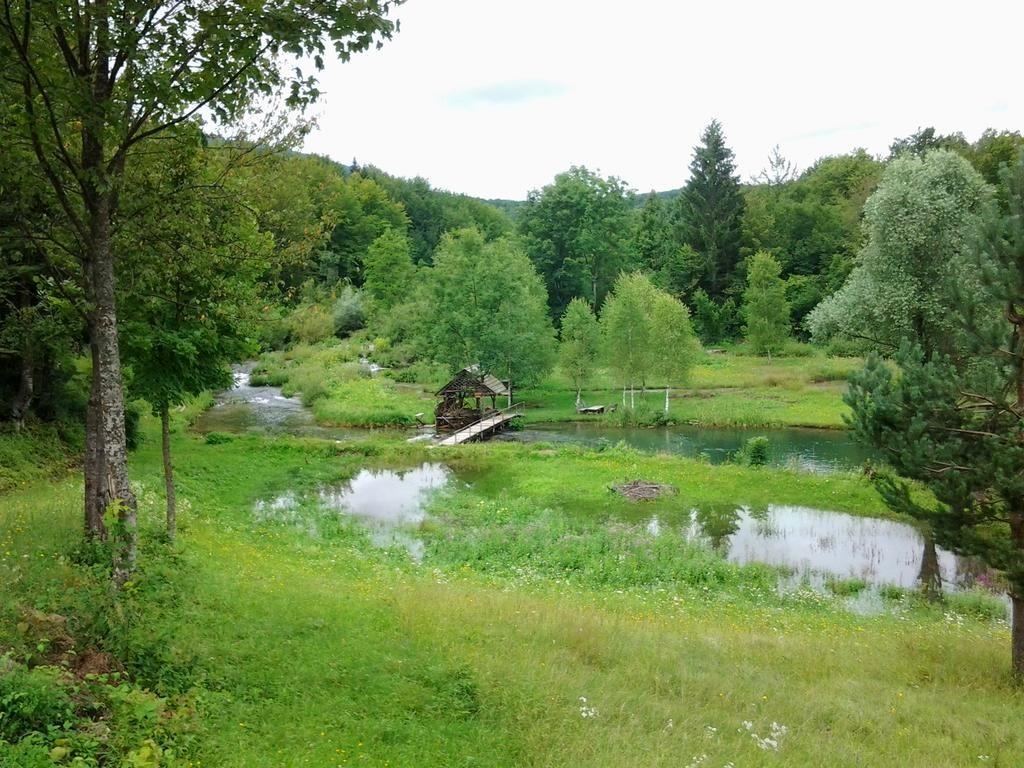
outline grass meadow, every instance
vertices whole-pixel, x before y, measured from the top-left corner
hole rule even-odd
[[[132,466],[142,502],[143,551],[139,576],[119,599],[111,599],[104,575],[84,564],[78,549],[80,487],[77,479],[39,480],[0,496],[0,642],[18,662],[45,659],[20,629],[26,609],[64,615],[79,652],[107,648],[121,660],[132,706],[107,704],[104,721],[121,746],[107,758],[143,765],[222,766],[900,766],[1019,765],[1024,751],[1024,697],[1009,680],[1007,624],[951,603],[935,606],[907,597],[876,617],[849,613],[837,598],[815,593],[778,594],[768,568],[734,566],[699,546],[657,547],[623,523],[637,507],[608,493],[607,483],[637,476],[674,483],[685,502],[801,503],[871,515],[885,512],[866,481],[851,475],[820,477],[764,468],[714,467],[674,457],[541,446],[485,445],[434,451],[396,439],[346,443],[245,436],[210,445],[180,429],[174,439],[182,511],[179,543],[170,547],[159,535],[162,507],[158,446],[150,424]],[[445,462],[458,480],[431,500],[428,520],[416,532],[428,545],[421,565],[403,551],[375,548],[359,526],[311,505],[284,519],[262,519],[253,514],[255,500],[342,481],[364,466],[414,466],[425,460]],[[90,753],[74,724],[62,741],[61,765]],[[56,748],[46,740],[18,754],[40,756]]]

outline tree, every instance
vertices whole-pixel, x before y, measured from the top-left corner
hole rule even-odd
[[[583,167],[575,167],[556,177],[554,183],[530,193],[521,214],[519,227],[527,252],[547,286],[552,317],[561,317],[573,297],[586,296],[594,307],[599,307],[619,272],[628,265],[633,223],[629,191],[623,182],[613,177],[603,178]]]
[[[299,64],[285,72],[281,67],[283,57],[312,62],[320,70],[328,39],[343,60],[392,34],[393,24],[386,18],[391,2],[266,2],[259,4],[205,4],[151,1],[38,3],[31,0],[3,0],[0,34],[8,51],[4,75],[20,85],[22,111],[13,127],[11,142],[31,150],[39,174],[45,179],[70,231],[89,305],[88,324],[94,372],[89,412],[85,472],[87,530],[100,536],[104,511],[113,503],[117,506],[121,535],[114,580],[124,582],[134,568],[136,553],[136,499],[128,481],[123,390],[116,304],[116,223],[126,173],[147,143],[204,114],[226,126],[241,118],[258,98],[284,89],[289,106],[303,106],[318,96],[315,77],[307,76]]]
[[[328,201],[326,214],[333,227],[319,257],[320,279],[330,286],[339,281],[346,281],[359,285],[363,280],[364,259],[370,245],[388,229],[404,232],[408,226],[408,219],[401,204],[391,199],[383,187],[358,173],[353,173],[335,185],[335,190]]]
[[[374,311],[386,312],[406,299],[413,288],[416,275],[416,268],[412,262],[409,238],[400,230],[386,229],[370,246],[367,250],[364,262],[364,279],[363,288],[372,298]]]
[[[484,370],[504,376],[520,386],[536,383],[552,366],[555,353],[554,332],[546,310],[547,298],[542,281],[526,255],[514,241],[506,238],[489,242],[474,228],[445,234],[433,258],[434,264],[425,274],[426,296],[417,305],[425,312],[420,321],[420,345],[426,356],[455,370],[471,364],[479,364]]]
[[[969,305],[956,313],[971,342],[963,355],[927,354],[920,345],[905,343],[898,358],[900,370],[897,375],[877,357],[870,358],[865,369],[852,378],[847,401],[852,410],[852,426],[857,437],[882,452],[886,460],[901,477],[880,474],[876,482],[887,504],[894,510],[927,522],[939,544],[963,555],[974,556],[1005,574],[1012,604],[1012,668],[1019,681],[1024,682],[1024,482],[1020,473],[1024,462],[1024,165],[1018,165],[1014,174],[1005,173],[1009,213],[991,226],[975,255],[975,267],[984,277],[984,300],[999,312],[974,313]],[[916,493],[904,478],[920,482],[931,492],[930,498]]]
[[[640,210],[633,243],[633,248],[638,266],[654,275],[664,275],[674,254],[679,246],[666,205],[653,190],[646,198],[643,206]]]
[[[755,350],[771,359],[772,351],[779,351],[790,337],[790,306],[786,296],[786,283],[781,277],[781,266],[770,253],[760,252],[751,259],[748,269],[748,284],[743,296],[743,314],[746,324],[744,328],[745,337]]]
[[[170,410],[203,391],[226,388],[231,382],[230,362],[246,355],[257,308],[259,279],[269,263],[272,239],[260,231],[239,184],[228,185],[222,172],[227,158],[199,147],[195,130],[190,137],[176,129],[176,141],[165,143],[164,153],[143,159],[130,175],[120,207],[126,223],[120,228],[118,249],[125,255],[119,261],[121,332],[126,363],[131,370],[129,391],[147,401],[161,421],[166,504],[166,533],[171,541],[176,535],[176,498],[170,442]]]
[[[561,320],[559,359],[562,368],[569,377],[576,391],[576,404],[578,408],[581,403],[581,391],[592,375],[600,350],[600,328],[596,317],[589,304],[583,299],[577,297],[571,300]]]
[[[679,197],[678,217],[683,241],[704,257],[707,267],[700,284],[713,299],[721,300],[726,292],[740,256],[744,203],[735,169],[733,152],[726,146],[721,124],[716,120],[707,126],[701,137],[701,144],[694,148],[694,154],[690,166],[690,176]]]
[[[770,154],[768,160],[769,165],[750,181],[755,184],[763,184],[770,187],[778,187],[796,179],[799,175],[797,166],[782,155],[779,145],[775,145]]]
[[[696,362],[701,349],[693,329],[688,308],[676,298],[660,290],[655,293],[650,307],[652,340],[653,373],[663,378],[665,385],[664,413],[668,415],[670,384],[683,384]]]
[[[928,356],[938,352],[950,352],[964,340],[953,310],[960,302],[976,302],[981,293],[970,247],[980,228],[993,214],[991,189],[965,159],[948,150],[935,150],[922,158],[906,153],[890,163],[876,191],[867,202],[864,213],[867,242],[843,287],[811,312],[807,321],[814,340],[825,341],[835,337],[858,340],[877,350],[892,352],[906,339],[918,344]]]
[[[624,402],[626,389],[630,389],[630,408],[635,406],[634,390],[638,382],[643,389],[652,370],[652,333],[650,313],[651,301],[656,289],[648,278],[640,272],[620,274],[602,309],[600,319],[606,362],[615,374],[622,387]]]

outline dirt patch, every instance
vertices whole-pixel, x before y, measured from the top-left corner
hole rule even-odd
[[[640,480],[635,480],[627,483],[611,486],[611,490],[633,501],[649,501],[670,495],[674,495],[678,492],[675,486]]]
[[[111,654],[101,651],[89,650],[76,657],[74,664],[74,671],[77,676],[83,678],[89,675],[108,675],[115,672],[123,672],[123,667]]]

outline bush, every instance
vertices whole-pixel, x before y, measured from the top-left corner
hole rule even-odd
[[[768,463],[770,450],[770,442],[768,438],[764,436],[756,436],[748,439],[744,445],[737,453],[735,457],[736,463],[752,467],[764,466]]]
[[[323,341],[334,335],[334,321],[331,315],[322,307],[316,304],[301,306],[294,311],[289,318],[289,325],[292,337],[302,342],[313,343]]]
[[[229,434],[214,431],[206,434],[205,439],[205,443],[209,445],[216,445],[228,443],[234,440],[233,436]]]
[[[354,331],[364,327],[366,318],[362,300],[362,294],[351,286],[345,286],[335,301],[332,308],[332,318],[335,336],[343,337]]]
[[[62,730],[71,726],[75,719],[74,707],[68,689],[59,682],[60,672],[52,667],[37,667],[31,670],[4,657],[0,661],[0,665],[7,664],[9,668],[0,675],[0,739],[15,743],[34,732],[45,733],[52,729]]]

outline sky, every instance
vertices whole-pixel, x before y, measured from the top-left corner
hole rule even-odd
[[[318,125],[306,139],[305,149],[348,163],[354,158],[399,176],[424,176],[436,187],[486,198],[521,199],[575,164],[620,177],[639,192],[677,188],[685,182],[693,147],[708,121],[720,119],[744,181],[764,168],[774,145],[802,170],[820,157],[860,147],[884,155],[893,139],[932,125],[941,133],[961,131],[972,141],[987,127],[1024,131],[1024,113],[1018,53],[1024,10],[1022,0],[885,0],[748,1],[733,0],[616,2],[607,0],[410,0],[393,12],[402,28],[383,48],[356,55],[347,63],[329,61],[320,81],[324,94],[313,111]]]

